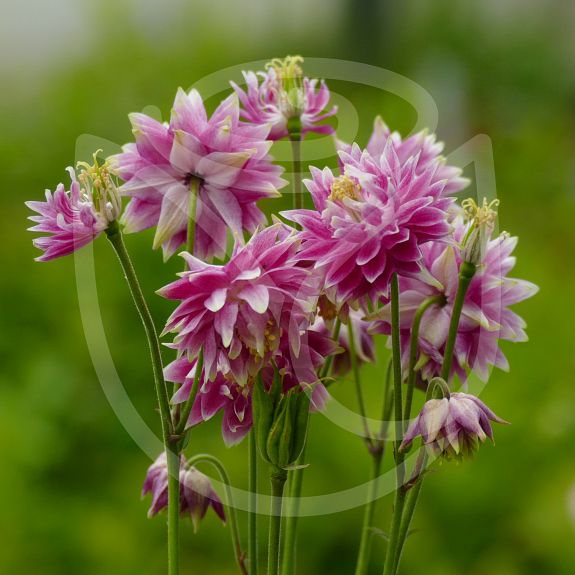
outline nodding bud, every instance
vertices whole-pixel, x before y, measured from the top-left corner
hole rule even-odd
[[[86,162],[78,162],[77,165],[78,172],[77,179],[82,189],[82,193],[92,204],[95,210],[103,219],[109,223],[117,220],[121,212],[121,199],[115,183],[110,172],[108,160],[105,160],[101,166],[98,162],[98,155],[102,150],[97,150],[93,155],[93,165]]]
[[[462,256],[464,261],[477,265],[481,263],[482,255],[485,251],[494,229],[497,217],[497,213],[496,209],[499,205],[499,200],[495,199],[488,203],[485,197],[480,207],[471,197],[462,202],[465,217],[469,222],[469,227],[462,243]]]
[[[305,444],[309,419],[310,399],[308,393],[296,387],[284,394],[281,393],[281,383],[279,373],[276,369],[276,376],[270,390],[266,391],[260,377],[255,383],[253,391],[252,402],[254,429],[258,451],[263,459],[277,468],[286,469],[295,464],[301,453]]]

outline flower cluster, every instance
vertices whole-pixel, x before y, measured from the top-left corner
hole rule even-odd
[[[449,391],[473,372],[486,381],[491,367],[509,368],[499,341],[526,341],[525,323],[510,307],[536,294],[537,288],[529,282],[510,277],[517,238],[495,234],[497,200],[478,205],[469,198],[458,204],[456,196],[468,183],[459,168],[447,164],[436,138],[424,131],[404,139],[377,118],[366,148],[335,140],[339,163],[337,169],[310,167],[311,177],[305,181],[314,209],[302,209],[299,142],[307,133],[334,134],[329,121],[336,114],[327,84],[304,76],[301,56],[272,60],[263,72],[244,72],[246,89],[232,83],[233,91],[209,116],[199,92],[178,90],[168,123],[140,114],[130,115],[135,140],[103,163],[78,164],[78,176],[70,168],[71,184],[46,193],[46,201],[26,202],[34,213],[32,231],[47,234],[34,240],[43,261],[70,254],[105,233],[118,257],[148,337],[165,450],[147,471],[142,495],[151,494],[150,517],[168,506],[172,529],[179,513],[192,518],[195,529],[210,507],[225,522],[224,508],[209,479],[183,457],[191,428],[222,412],[222,434],[226,445],[236,444],[251,431],[260,456],[269,464],[274,495],[281,493],[288,471],[301,467],[311,411],[322,409],[329,395],[325,386],[352,371],[365,441],[374,457],[382,456],[383,442],[370,432],[359,374],[361,364],[376,361],[375,334],[393,335],[393,404],[386,393],[383,412],[395,408],[397,464],[418,436],[431,453],[452,459],[473,453],[487,438],[493,439],[491,422],[506,423],[474,395]],[[179,251],[187,267],[156,293],[176,304],[159,337],[122,238],[124,234],[156,227],[153,248],[162,247],[165,260]],[[269,154],[275,140],[286,137],[293,142],[295,209],[280,213],[289,224],[274,217],[270,226],[258,201],[279,196],[283,170]],[[427,390],[427,401],[408,427],[415,384]],[[404,516],[395,521],[389,548],[401,555]],[[175,358],[164,367],[159,338],[171,334]],[[238,565],[246,572],[230,499],[232,534]],[[178,481],[168,481],[167,452],[179,466]],[[426,450],[422,450],[407,486],[419,480]],[[405,402],[401,391],[404,380],[408,383]],[[227,473],[216,463],[225,484]],[[389,555],[385,573],[396,558]],[[176,384],[169,395],[166,381]],[[439,384],[444,398],[434,395]]]

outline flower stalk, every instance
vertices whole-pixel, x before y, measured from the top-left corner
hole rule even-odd
[[[122,234],[117,221],[112,221],[106,230],[106,234],[119,260],[131,293],[134,303],[142,321],[146,335],[150,352],[154,381],[161,419],[163,441],[167,459],[169,476],[168,485],[168,549],[169,575],[179,575],[179,500],[180,496],[179,481],[179,450],[172,441],[173,427],[167,390],[164,378],[160,344],[155,326],[129,255],[124,243]]]
[[[258,571],[258,551],[257,528],[257,497],[258,493],[257,480],[257,460],[258,456],[256,443],[255,430],[252,429],[249,435],[249,451],[248,455],[249,461],[249,506],[248,529],[248,550],[249,570],[250,574],[257,575]]]
[[[280,548],[283,495],[285,483],[287,479],[287,471],[276,467],[272,467],[270,474],[272,502],[271,507],[268,547],[268,566],[267,575],[279,575]]]
[[[225,488],[226,494],[227,516],[229,518],[232,543],[237,565],[242,575],[248,575],[248,571],[245,562],[245,554],[242,548],[239,527],[236,510],[233,500],[230,478],[222,462],[216,457],[210,454],[197,454],[187,461],[188,467],[195,466],[197,463],[204,462],[210,463],[217,471]],[[251,573],[258,573],[252,569]]]

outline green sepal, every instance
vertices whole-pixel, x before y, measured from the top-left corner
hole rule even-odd
[[[261,375],[258,375],[254,384],[252,398],[252,404],[253,426],[256,441],[256,445],[261,456],[265,460],[270,462],[267,453],[267,443],[268,437],[274,418],[274,403],[270,394],[265,391]]]
[[[292,442],[292,450],[291,463],[296,462],[303,450],[306,440],[309,421],[310,401],[311,388],[300,391],[296,396],[296,402],[294,414],[294,428]]]
[[[280,400],[276,408],[273,419],[273,422],[267,437],[266,445],[267,459],[274,465],[278,467],[280,445],[282,434],[283,424],[288,403],[287,396],[283,396]]]

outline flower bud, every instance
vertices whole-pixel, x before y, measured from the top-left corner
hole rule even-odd
[[[426,402],[419,414],[408,429],[400,447],[401,452],[406,450],[417,436],[421,436],[424,443],[432,453],[449,458],[469,457],[488,436],[493,441],[493,433],[490,423],[492,421],[503,424],[508,423],[499,417],[475,396],[464,393],[453,393],[441,399],[431,399]]]
[[[274,466],[282,469],[286,469],[297,461],[305,445],[309,416],[310,400],[307,393],[296,387],[281,396],[277,392],[280,387],[279,377],[277,375],[269,392],[264,389],[263,384],[259,378],[254,387],[252,400],[254,427],[257,447],[263,459]]]
[[[462,202],[462,205],[466,219],[469,221],[469,227],[462,243],[462,257],[464,262],[468,262],[476,265],[480,264],[494,229],[497,216],[496,208],[499,204],[499,200],[492,200],[489,204],[484,197],[481,207],[473,199],[469,198]]]

